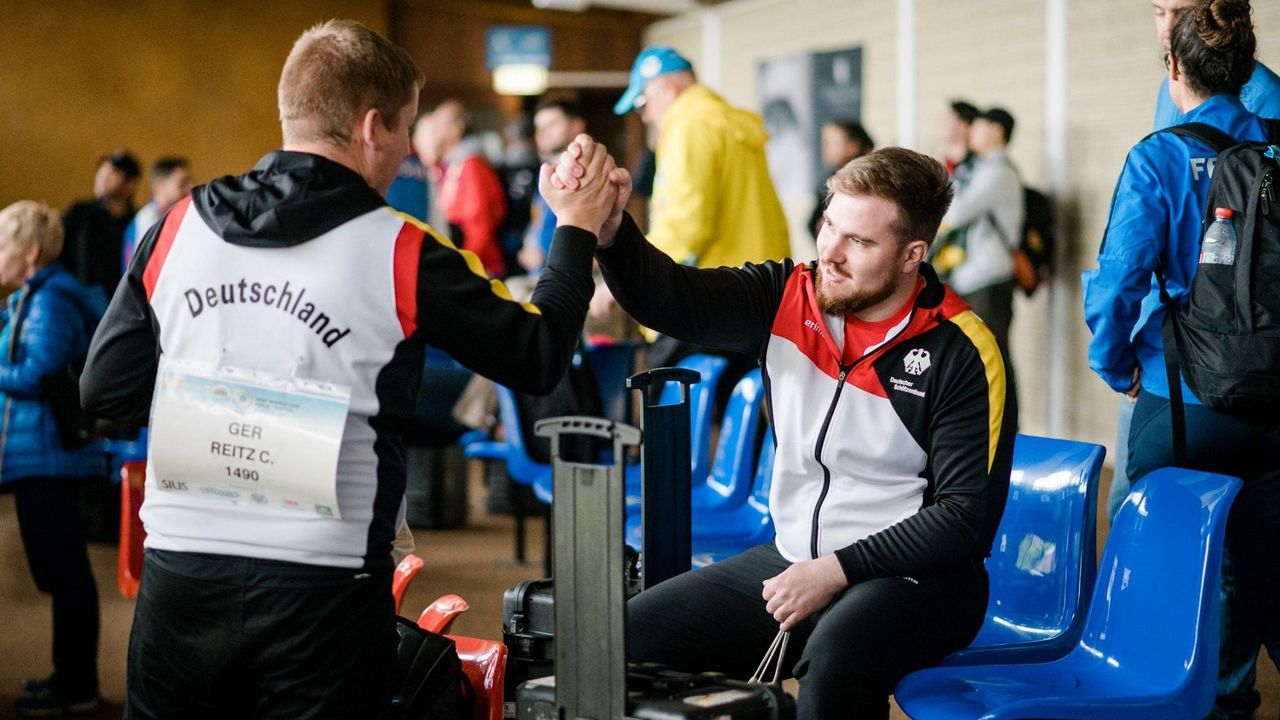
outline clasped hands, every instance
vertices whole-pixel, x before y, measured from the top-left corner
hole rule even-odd
[[[631,178],[626,168],[619,168],[604,146],[583,133],[576,137],[556,163],[544,163],[540,170],[539,191],[557,218],[557,226],[574,226],[596,234],[601,248],[610,245],[618,228],[631,191]]]

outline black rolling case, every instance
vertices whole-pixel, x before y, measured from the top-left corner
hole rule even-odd
[[[690,421],[689,386],[700,381],[698,372],[682,368],[659,368],[632,376],[627,382],[628,388],[643,392],[642,419],[646,439],[642,455],[643,492],[642,515],[644,547],[640,556],[631,546],[624,547],[624,567],[628,582],[625,593],[627,597],[690,568]],[[509,651],[504,687],[506,699],[513,699],[520,684],[528,680],[552,674],[554,661],[554,589],[551,579],[525,581],[504,592],[503,640]],[[679,402],[660,405],[658,401],[667,382],[680,383]],[[505,718],[515,718],[514,704],[508,703]],[[580,437],[571,439],[575,448],[585,444]],[[641,554],[644,559],[643,572],[639,562]]]
[[[624,447],[639,443],[640,433],[633,427],[594,418],[551,418],[537,424],[537,433],[551,437],[555,501],[553,514],[558,534],[555,549],[554,654],[556,675],[527,681],[518,687],[514,696],[518,720],[658,720],[688,718],[698,720],[789,720],[795,717],[794,701],[777,686],[730,681],[722,675],[674,673],[652,664],[626,664],[625,623],[626,562],[623,550]],[[562,435],[587,434],[612,441],[615,464],[610,467],[564,462],[558,452]]]

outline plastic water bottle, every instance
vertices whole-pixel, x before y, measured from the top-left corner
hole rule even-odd
[[[1234,263],[1237,244],[1237,238],[1233,223],[1234,211],[1229,208],[1216,208],[1214,212],[1215,219],[1206,232],[1203,238],[1199,260],[1199,264],[1220,264],[1229,265]]]

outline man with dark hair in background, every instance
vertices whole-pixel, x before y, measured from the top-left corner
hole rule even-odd
[[[533,118],[534,138],[538,154],[543,162],[554,163],[577,135],[586,132],[586,121],[581,105],[573,98],[566,96],[552,96],[543,99],[536,106]],[[533,273],[540,270],[549,251],[556,222],[555,216],[540,193],[535,193],[529,223],[518,259],[521,265],[527,272]]]
[[[854,120],[835,120],[824,123],[821,133],[821,149],[822,159],[828,175],[833,174],[849,162],[868,153],[874,149],[874,143],[862,124]],[[825,209],[828,193],[825,177],[817,189],[815,207],[807,224],[816,240],[821,228],[821,222]]]
[[[173,204],[190,192],[192,185],[192,178],[189,159],[179,156],[166,156],[158,159],[152,164],[150,174],[151,200],[139,210],[126,230],[123,238],[122,269],[127,267],[139,240],[154,226]]]
[[[93,198],[76,202],[63,213],[65,241],[62,263],[86,286],[100,288],[109,297],[115,290],[123,273],[121,262],[125,232],[135,213],[134,199],[141,171],[137,158],[126,150],[117,150],[99,159],[94,180]]]
[[[942,160],[950,176],[955,178],[962,173],[967,161],[970,157],[969,138],[970,126],[979,113],[978,108],[969,102],[961,100],[951,100],[938,119],[936,127],[937,136],[942,145]]]
[[[1013,115],[996,106],[978,114],[971,123],[968,144],[972,154],[962,165],[954,180],[955,198],[943,219],[941,233],[947,237],[931,248],[930,261],[956,292],[960,294],[990,329],[1005,356],[1010,394],[1016,393],[1016,378],[1008,353],[1008,337],[1012,319],[1015,282],[1012,253],[1022,236],[1025,214],[1024,194],[1020,178],[1006,151],[1014,128]]]

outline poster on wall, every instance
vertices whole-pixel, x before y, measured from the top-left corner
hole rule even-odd
[[[762,61],[759,65],[758,89],[762,114],[769,137],[766,150],[772,178],[782,200],[811,198],[829,174],[821,161],[820,140],[822,124],[835,120],[858,120],[861,116],[862,79],[861,47],[796,55]]]

